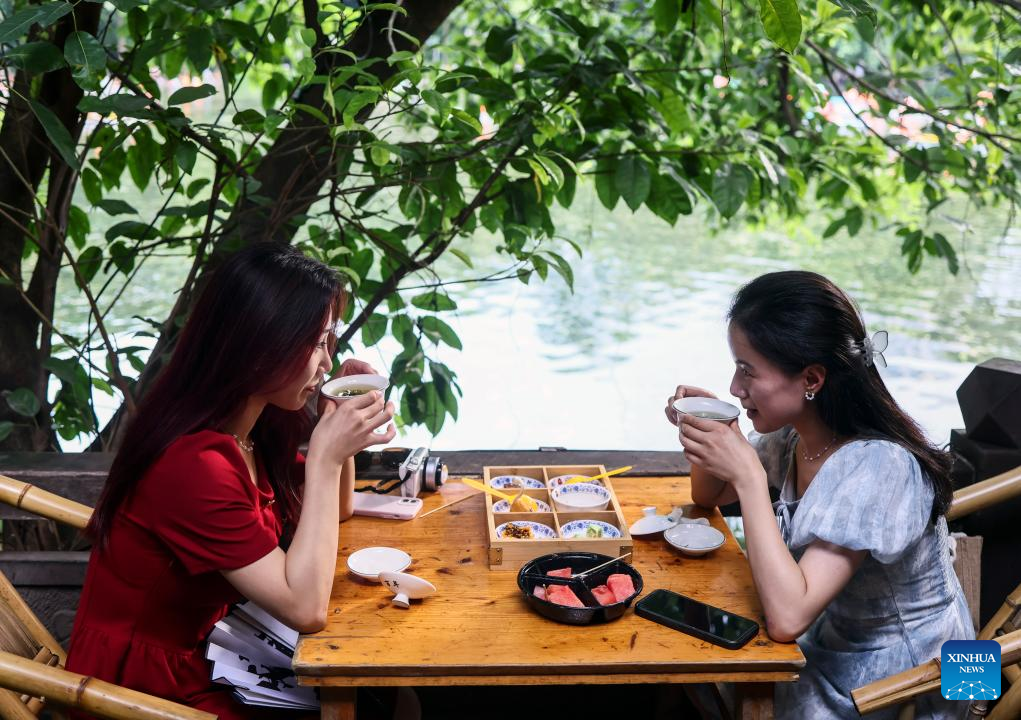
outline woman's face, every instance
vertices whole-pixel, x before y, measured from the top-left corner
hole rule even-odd
[[[265,396],[266,402],[286,410],[298,410],[305,406],[310,397],[316,393],[325,374],[332,366],[332,360],[329,349],[329,334],[333,327],[333,315],[331,311],[310,356],[301,370],[288,383]]]
[[[802,374],[792,377],[787,375],[753,348],[744,331],[732,323],[728,330],[728,339],[736,367],[730,388],[731,394],[739,399],[756,431],[760,433],[772,432],[795,422],[806,410],[806,379]]]

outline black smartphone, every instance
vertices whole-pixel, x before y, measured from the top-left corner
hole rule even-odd
[[[740,648],[759,632],[759,625],[754,621],[749,619],[665,589],[657,589],[635,604],[635,613],[640,616],[729,649]]]

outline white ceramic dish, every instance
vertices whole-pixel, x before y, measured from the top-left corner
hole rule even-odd
[[[680,413],[726,422],[730,422],[740,416],[740,407],[713,398],[697,397],[686,397],[673,401],[673,408]]]
[[[657,514],[657,507],[645,507],[643,511],[643,516],[629,527],[629,531],[631,535],[636,537],[656,535],[678,524],[683,516],[683,508],[675,507],[669,514],[663,515]]]
[[[349,571],[358,576],[369,580],[378,581],[380,572],[400,572],[407,568],[412,562],[411,556],[404,551],[394,548],[378,546],[360,549],[349,556],[347,560],[347,564]]]
[[[561,475],[551,478],[548,482],[549,488],[552,489],[559,487],[567,483],[568,480],[577,477],[584,477],[586,476],[572,475]],[[593,484],[603,486],[603,482],[600,480],[595,480],[588,484]]]
[[[348,388],[368,388],[372,390],[385,390],[389,384],[389,378],[380,375],[370,374],[357,374],[330,379],[322,386],[321,393],[333,400],[346,400],[353,396],[341,396],[336,394]]]
[[[604,487],[590,483],[578,483],[574,484],[563,485],[554,489],[549,493],[558,511],[563,512],[579,512],[603,510],[609,505],[611,497],[609,491]]]
[[[493,504],[493,513],[505,513],[510,512],[510,502],[506,500],[500,500]],[[551,507],[546,503],[544,501],[533,498],[537,506],[537,509],[531,512],[551,512]]]
[[[664,531],[664,539],[671,545],[687,555],[694,556],[704,555],[717,549],[725,543],[725,537],[723,533],[713,527],[694,523],[681,523]]]
[[[541,523],[529,521],[514,521],[501,524],[495,528],[495,534],[498,539],[518,539],[511,537],[504,537],[503,533],[507,526],[512,525],[519,527],[529,527],[532,531],[532,539],[553,539],[557,538],[556,532],[548,526]]]
[[[599,539],[617,539],[621,537],[621,533],[618,528],[606,522],[595,520],[574,520],[561,526],[560,530],[562,538],[568,539],[569,538],[584,539],[588,538]],[[593,529],[600,534],[589,534],[590,529]]]
[[[491,487],[498,489],[545,489],[545,484],[541,481],[536,479],[523,476],[513,475],[504,475],[491,478],[489,483]]]
[[[436,588],[429,582],[414,575],[400,572],[383,571],[379,573],[379,580],[395,595],[391,602],[397,606],[405,609],[410,607],[410,600],[422,599],[436,593]]]

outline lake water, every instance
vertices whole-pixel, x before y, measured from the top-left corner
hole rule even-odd
[[[964,241],[952,217],[936,220],[961,254],[961,272],[952,277],[941,261],[928,257],[920,274],[910,275],[891,231],[863,229],[859,236],[817,240],[828,219],[793,226],[737,227],[712,235],[701,218],[682,218],[673,229],[644,210],[633,214],[622,204],[608,213],[590,193],[581,192],[571,211],[557,210],[558,231],[585,248],[580,260],[563,244],[558,250],[572,261],[576,279],[573,295],[554,273],[545,284],[534,278],[528,287],[516,280],[450,286],[459,308],[445,317],[464,341],[462,353],[443,347],[435,355],[455,370],[464,391],[458,422],[449,421],[435,439],[422,428],[408,428],[396,443],[430,445],[438,449],[563,447],[666,450],[678,448],[676,431],[662,416],[666,397],[681,383],[707,387],[726,399],[733,365],[726,341],[725,313],[736,287],[763,272],[793,268],[813,269],[832,278],[860,303],[870,332],[885,328],[890,334],[889,367],[880,371],[895,397],[938,443],[948,441],[950,429],[963,426],[954,392],[975,364],[994,356],[1021,358],[1021,229],[1004,230],[1005,213],[985,211]],[[121,344],[142,344],[131,336],[144,326],[133,315],[163,319],[188,268],[187,258],[153,257],[118,303],[109,321]],[[444,279],[479,278],[506,266],[506,257],[495,254],[491,239],[482,234],[458,245],[474,259],[474,271],[450,257],[440,268]],[[58,325],[82,334],[88,307],[65,276],[56,318]],[[382,369],[388,367],[397,347],[388,341],[357,354]],[[101,421],[109,417],[114,400],[96,395]],[[105,231],[105,219],[94,217],[95,232]]]

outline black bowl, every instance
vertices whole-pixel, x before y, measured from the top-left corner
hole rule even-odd
[[[541,584],[539,580],[525,576],[531,574],[543,576],[550,570],[569,567],[576,573],[595,567],[612,559],[611,556],[588,552],[572,551],[550,554],[536,558],[524,564],[518,574],[518,585],[529,605],[537,612],[547,618],[566,624],[581,625],[612,621],[624,614],[633,601],[643,591],[643,579],[639,572],[629,564],[618,560],[581,579],[586,587],[590,588],[605,584],[609,574],[622,573],[631,575],[636,592],[626,600],[603,606],[578,608],[559,605],[536,597],[532,591],[537,584]]]

